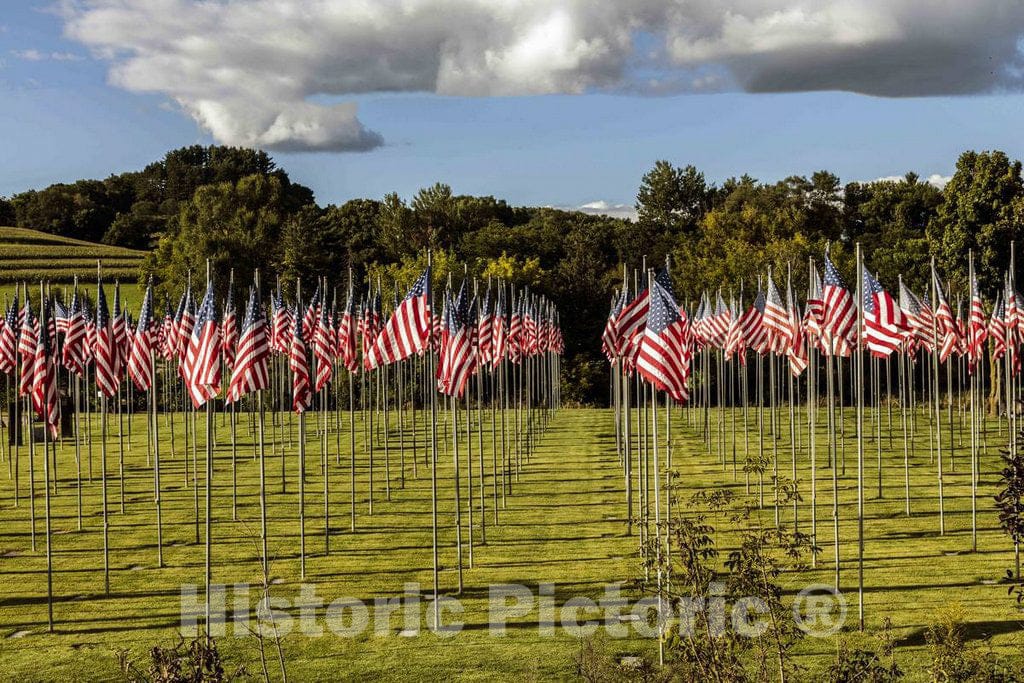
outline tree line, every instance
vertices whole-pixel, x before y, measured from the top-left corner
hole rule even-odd
[[[237,282],[248,282],[257,267],[269,282],[279,276],[287,284],[324,276],[343,286],[350,267],[358,279],[369,273],[413,273],[418,255],[429,247],[449,264],[465,264],[471,277],[499,276],[548,296],[560,308],[565,335],[564,396],[568,401],[603,402],[607,395],[606,367],[597,348],[612,294],[621,283],[623,265],[660,264],[668,257],[679,297],[694,303],[709,284],[752,300],[758,277],[771,267],[777,275],[791,267],[796,290],[806,288],[808,257],[820,258],[827,245],[842,274],[852,279],[854,243],[863,244],[867,266],[890,289],[900,277],[920,294],[926,291],[931,256],[951,285],[951,300],[966,295],[968,251],[973,251],[982,291],[991,301],[1011,260],[1010,243],[1019,237],[1024,223],[1024,186],[1021,163],[1000,151],[962,153],[951,180],[941,189],[910,173],[900,179],[844,183],[828,170],[766,183],[745,175],[715,185],[693,166],[658,160],[639,182],[635,221],[543,207],[518,207],[496,197],[458,195],[441,183],[422,189],[407,201],[394,192],[379,199],[355,199],[336,205],[318,206],[311,190],[295,182],[264,152],[240,148],[193,146],[179,149],[138,171],[33,190],[0,199],[0,225],[10,224],[82,239],[151,250],[140,277],[154,276],[169,297],[190,271],[202,273],[209,258],[219,273],[234,268]]]

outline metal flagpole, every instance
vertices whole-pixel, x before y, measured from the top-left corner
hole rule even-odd
[[[424,383],[425,390],[429,393],[431,414],[430,425],[431,440],[430,444],[431,486],[432,553],[433,603],[433,627],[435,632],[439,631],[440,625],[439,594],[438,529],[437,474],[437,395],[436,384],[428,381]],[[424,362],[425,370],[429,370],[436,361],[436,351],[433,336],[433,331],[431,328],[431,341],[429,348],[435,352],[429,355],[431,362]],[[432,296],[433,289],[432,282],[428,282],[428,300],[431,312],[431,326],[433,319],[433,310],[434,304]],[[428,271],[432,272],[432,252],[427,251]]]
[[[45,394],[47,390],[44,385],[44,395],[38,398],[43,415],[42,428],[44,483],[45,496],[44,505],[46,551],[48,632],[52,634],[54,630],[53,607],[53,572],[51,526],[51,505],[50,482],[49,449],[48,398]],[[40,335],[48,335],[47,306],[47,298],[44,294],[44,285],[40,280]],[[55,360],[44,358],[47,373],[52,372],[56,374],[57,370]],[[56,383],[58,377],[54,376],[46,381]],[[51,351],[48,344],[43,347],[47,354]]]
[[[864,320],[863,301],[864,292],[863,283],[864,278],[861,245],[856,243],[856,261],[857,281],[856,292],[857,328],[856,326],[857,342],[854,351],[855,355],[856,387],[857,453],[858,548],[858,610],[860,631],[864,631],[864,463],[863,407],[864,401],[864,375],[863,324]]]
[[[935,258],[933,257],[931,262],[932,268],[932,307],[933,367],[934,390],[935,432],[937,460],[939,518],[940,536],[945,532],[944,518],[943,473],[942,448],[939,389],[939,357],[940,349],[938,339],[937,323],[938,301],[937,295],[938,289],[937,277],[935,269]]]
[[[304,409],[298,413],[298,489],[299,532],[300,540],[300,577],[305,580],[305,519],[304,502],[305,480],[306,432],[306,410]],[[301,279],[297,278],[296,283],[296,316],[304,315],[301,308]]]
[[[155,351],[151,347],[149,360],[152,379],[152,384],[149,389],[148,396],[149,418],[151,422],[150,428],[153,435],[154,458],[153,462],[154,472],[154,502],[156,510],[157,542],[157,551],[158,567],[163,567],[162,521],[162,510],[160,476],[160,465],[159,434],[155,393],[156,387]]]

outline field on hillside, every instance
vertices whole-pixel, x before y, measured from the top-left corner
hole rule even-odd
[[[81,286],[93,296],[96,288],[97,262],[101,262],[104,280],[112,286],[115,280],[122,281],[122,294],[131,306],[137,308],[142,299],[137,283],[145,252],[83,241],[22,228],[0,227],[0,293],[11,297],[17,285],[23,282],[28,283],[32,297],[38,297],[38,285],[40,280],[48,281],[62,291],[70,286],[77,275]]]
[[[282,642],[292,680],[320,678],[494,680],[572,678],[580,639],[560,627],[551,638],[538,626],[538,610],[512,620],[504,637],[487,633],[489,584],[520,583],[536,593],[540,584],[552,582],[557,606],[574,597],[601,598],[606,584],[632,580],[641,574],[635,538],[626,536],[623,487],[610,410],[566,410],[558,413],[502,504],[500,493],[496,524],[489,430],[483,444],[487,544],[481,543],[478,451],[473,459],[474,567],[465,569],[460,633],[443,636],[429,632],[424,614],[418,636],[396,615],[381,633],[354,636],[290,634]],[[92,481],[88,481],[89,452],[82,447],[82,532],[79,528],[74,444],[65,440],[58,454],[59,493],[52,498],[56,634],[46,634],[45,559],[41,535],[33,553],[30,540],[27,448],[20,449],[20,505],[14,506],[14,481],[0,475],[0,571],[5,589],[0,599],[0,678],[22,680],[117,676],[116,651],[127,650],[138,660],[153,644],[173,645],[179,623],[181,585],[203,583],[203,543],[196,545],[196,482],[187,473],[181,414],[174,417],[176,441],[171,445],[166,414],[160,417],[165,568],[157,568],[152,469],[147,466],[145,423],[136,415],[124,461],[124,513],[121,507],[116,420],[111,420],[107,460],[112,574],[109,597],[103,591],[99,444],[91,446]],[[999,530],[991,502],[998,466],[998,424],[989,423],[980,485],[978,552],[970,552],[970,484],[968,451],[957,423],[955,449],[944,479],[946,534],[938,535],[936,468],[930,459],[928,417],[919,413],[910,462],[912,516],[905,516],[903,442],[897,410],[890,444],[884,412],[881,442],[867,441],[865,550],[866,618],[870,630],[890,619],[899,645],[897,660],[911,680],[923,680],[928,659],[923,630],[951,609],[962,611],[973,643],[988,638],[999,651],[1020,650],[1021,613],[998,580],[1013,563],[1012,547]],[[404,583],[417,582],[424,600],[431,592],[430,479],[420,432],[414,457],[407,429],[404,471],[393,413],[387,463],[381,442],[374,450],[374,514],[369,515],[369,460],[362,423],[357,423],[356,531],[350,530],[350,476],[347,416],[343,413],[340,433],[328,432],[330,555],[325,556],[323,479],[314,417],[310,418],[306,457],[305,508],[306,576],[325,603],[346,596],[362,599],[401,597]],[[258,472],[248,414],[241,414],[236,465],[237,520],[232,519],[232,455],[223,418],[218,415],[214,473],[213,582],[260,582]],[[746,434],[741,411],[711,411],[711,428],[739,426],[735,443],[730,433],[709,452],[700,436],[701,412],[676,409],[672,427],[672,466],[679,474],[676,508],[702,488],[726,487],[745,497],[744,472],[731,469],[734,444],[738,460],[761,443],[751,410]],[[267,433],[267,473],[272,595],[289,599],[300,591],[297,446],[275,430]],[[852,411],[846,412],[846,474],[840,477],[841,587],[851,607],[844,631],[832,638],[806,638],[797,648],[809,677],[826,665],[840,641],[856,641],[855,546],[855,457]],[[824,467],[824,427],[820,425],[817,478],[818,568],[782,577],[790,595],[809,584],[833,582],[831,472]],[[441,422],[438,458],[442,592],[453,596],[457,585],[452,458]],[[228,636],[217,643],[229,662],[260,670],[255,638]],[[811,499],[805,433],[796,463],[803,500],[798,523],[808,531]],[[654,658],[656,642],[636,636],[607,642],[610,655],[637,653]],[[786,410],[782,410],[779,442],[767,436],[764,447],[770,458],[777,443],[780,471],[791,472]],[[464,452],[460,465],[463,539],[468,544],[467,465]],[[43,529],[42,463],[35,457],[37,535]],[[203,519],[203,440],[198,443],[199,515]],[[765,494],[762,523],[774,523],[770,492]],[[877,497],[877,446],[881,446],[882,499]],[[735,533],[722,525],[721,549],[734,541]],[[782,510],[781,524],[792,525],[792,509]],[[282,427],[295,435],[293,419],[284,417]]]

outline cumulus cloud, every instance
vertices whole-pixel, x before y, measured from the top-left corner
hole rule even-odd
[[[12,50],[11,54],[16,57],[25,61],[48,61],[46,60],[70,62],[71,61],[81,61],[83,57],[77,54],[69,52],[45,52],[35,49],[26,49],[24,50]]]
[[[636,221],[637,212],[634,206],[629,204],[612,203],[604,200],[597,200],[579,205],[559,205],[551,207],[567,211],[575,211],[592,215],[602,215],[617,218],[632,220]]]
[[[962,94],[1021,88],[1024,72],[1020,41],[1024,31],[1024,4],[1018,0],[975,0],[960,4],[916,0],[629,0],[252,0],[62,0],[66,34],[110,61],[110,82],[133,91],[165,93],[221,142],[291,150],[364,150],[382,144],[381,136],[363,126],[349,97],[364,93],[423,92],[464,96],[490,96],[622,92],[647,94],[738,89],[753,92],[840,90],[883,96]]]
[[[945,176],[937,173],[933,173],[923,180],[925,182],[941,190],[947,185],[953,176]],[[906,176],[891,175],[893,176],[885,176],[877,178],[873,182],[903,182]]]

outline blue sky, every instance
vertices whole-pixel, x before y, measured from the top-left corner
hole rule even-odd
[[[367,151],[345,151],[333,143],[307,151],[293,151],[291,142],[269,144],[271,154],[294,179],[313,188],[320,204],[396,191],[405,196],[434,181],[448,182],[457,193],[490,194],[524,205],[578,206],[592,202],[631,206],[641,175],[660,157],[678,164],[693,163],[715,182],[744,172],[766,181],[827,168],[846,180],[864,180],[916,171],[921,175],[949,176],[960,150],[1001,148],[1016,158],[1024,157],[1024,137],[1020,135],[1024,97],[1017,88],[994,85],[1000,94],[973,93],[916,97],[884,97],[835,91],[755,93],[728,84],[709,93],[693,87],[670,94],[629,94],[635,87],[586,87],[581,95],[557,84],[538,94],[522,94],[522,84],[496,93],[450,95],[419,91],[333,93],[313,96],[312,101],[357,103],[359,123],[383,141]],[[67,17],[41,6],[5,3],[0,15],[0,196],[57,182],[141,168],[170,149],[188,144],[221,142],[228,134],[182,105],[181,84],[155,87],[153,92],[110,75],[112,67],[125,62],[124,54],[99,56],[109,37],[90,39],[85,28],[66,35]]]

